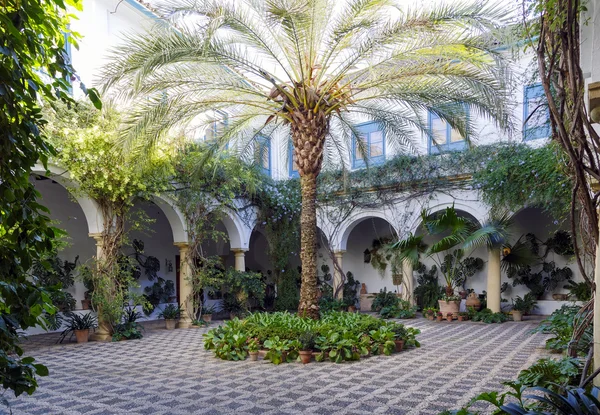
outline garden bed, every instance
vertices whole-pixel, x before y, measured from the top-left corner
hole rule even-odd
[[[323,313],[321,320],[313,320],[285,312],[255,313],[242,320],[237,319],[231,320],[205,334],[205,349],[214,351],[215,356],[225,360],[244,360],[249,354],[264,350],[264,358],[276,364],[295,361],[301,351],[312,351],[316,361],[330,360],[337,363],[358,360],[362,357],[381,354],[390,355],[401,348],[396,345],[403,341],[403,347],[408,348],[421,346],[416,339],[421,330],[408,327],[396,322],[390,322],[365,314],[341,312]]]

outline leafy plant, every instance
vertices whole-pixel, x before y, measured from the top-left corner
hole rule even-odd
[[[95,315],[90,312],[83,314],[69,312],[65,313],[66,319],[66,323],[67,327],[61,334],[57,343],[62,343],[68,334],[72,336],[76,330],[88,330],[93,328],[97,326],[97,319]]]
[[[268,350],[264,358],[270,361],[277,366],[285,361],[292,361],[293,359],[291,352],[293,347],[293,341],[289,340],[281,339],[277,336],[272,338],[265,341],[263,345]]]
[[[248,338],[247,340],[247,344],[248,352],[258,352],[260,345],[258,338]]]
[[[419,263],[415,270],[418,274],[417,279],[417,286],[414,290],[415,299],[418,305],[423,308],[434,308],[438,306],[438,301],[441,297],[443,288],[439,286],[437,271],[437,266],[433,265],[428,271],[427,268],[423,263],[419,262]]]
[[[569,280],[563,288],[568,289],[569,293],[568,295],[570,299],[574,299],[580,301],[590,301],[592,294],[592,290],[589,283],[583,281],[577,283],[571,280]]]
[[[234,319],[227,324],[211,330],[204,334],[204,346],[206,350],[214,350],[215,356],[225,360],[245,360],[248,348],[247,344],[248,336],[242,332],[243,323],[240,320]]]
[[[478,312],[474,311],[469,313],[469,318],[475,322],[480,321],[488,324],[495,323],[502,323],[507,322],[509,318],[506,314],[499,312],[494,313],[489,309],[486,308]]]
[[[144,296],[149,304],[152,306],[146,311],[148,315],[153,312],[156,307],[160,304],[166,303],[173,296],[175,292],[175,286],[173,280],[166,280],[160,277],[157,277],[157,281],[153,283],[153,286],[145,287],[144,292],[145,292]]]
[[[307,332],[302,333],[298,339],[299,342],[301,346],[300,345],[300,350],[305,351],[310,351],[314,349],[317,337],[315,333],[309,331],[305,331]]]
[[[217,306],[214,304],[209,306],[207,305],[203,305],[202,308],[201,314],[204,315],[210,315],[214,314],[219,311],[218,310]]]
[[[536,306],[537,300],[534,294],[530,292],[523,297],[517,296],[513,299],[513,310],[520,311],[525,314],[530,313]]]
[[[387,292],[387,288],[382,288],[378,294],[376,294],[371,306],[371,311],[375,311],[377,312],[381,311],[384,307],[396,307],[399,303],[399,299],[395,292]]]
[[[389,327],[383,326],[378,329],[370,331],[370,335],[372,340],[372,347],[371,352],[374,354],[378,354],[381,352],[386,355],[391,355],[395,349],[395,345],[394,341],[395,337],[395,333]]]
[[[141,313],[137,311],[135,307],[127,307],[123,313],[122,322],[116,325],[112,337],[112,341],[119,341],[124,340],[139,339],[143,337],[143,326],[137,321],[143,317]]]
[[[395,306],[387,306],[383,308],[379,312],[380,316],[385,319],[392,318],[407,319],[416,317],[417,306],[413,306],[409,301],[403,300],[399,300]]]
[[[573,384],[578,381],[581,374],[582,367],[581,360],[574,358],[567,357],[557,360],[547,358],[541,359],[528,368],[520,372],[516,381],[527,387],[541,386],[555,391],[559,391],[560,387],[564,387]]]
[[[576,306],[563,305],[560,309],[554,311],[550,316],[543,320],[540,324],[533,332],[539,332],[553,335],[554,336],[546,340],[546,348],[557,351],[563,352],[568,349],[572,338],[575,325],[575,321],[580,312],[580,308]],[[593,340],[593,329],[590,324],[586,329],[581,337],[580,341],[576,345],[576,350],[580,353],[587,353]],[[584,319],[585,315],[583,312],[580,317]]]
[[[178,319],[182,311],[181,307],[179,305],[169,304],[163,308],[159,315],[159,318],[163,318],[167,320],[173,320]]]

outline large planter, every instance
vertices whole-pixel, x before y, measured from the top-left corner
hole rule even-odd
[[[165,319],[165,328],[168,330],[174,330],[176,327],[176,320],[174,319]]]
[[[303,364],[307,364],[311,362],[313,352],[311,351],[299,351],[299,355],[301,360]]]
[[[521,311],[513,310],[512,312],[513,320],[516,321],[522,321],[522,313]]]
[[[439,306],[439,311],[444,315],[442,316],[447,316],[448,313],[452,313],[454,315],[458,315],[460,303],[459,301],[450,301],[438,300]]]
[[[77,343],[83,343],[88,342],[89,336],[89,329],[84,329],[82,330],[74,330]]]
[[[468,296],[466,302],[467,309],[472,306],[475,310],[479,311],[481,307],[481,302],[478,296],[475,292],[471,292]]]
[[[207,323],[212,321],[212,314],[201,314],[203,315],[201,317],[203,321],[207,322]]]

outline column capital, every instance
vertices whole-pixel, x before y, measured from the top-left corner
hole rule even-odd
[[[100,243],[102,240],[102,233],[98,232],[96,233],[89,233],[88,236],[92,238],[97,242],[95,243]]]
[[[234,253],[236,255],[242,255],[249,251],[247,250],[249,249],[237,248],[231,248],[230,251]]]
[[[187,242],[175,242],[174,245],[181,249],[188,249],[189,247],[189,243]]]
[[[341,250],[342,249],[338,250],[334,250],[333,253],[336,255],[342,255],[346,253],[346,250]]]

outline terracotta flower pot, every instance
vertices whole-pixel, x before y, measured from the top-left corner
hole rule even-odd
[[[174,330],[176,327],[176,320],[174,319],[165,319],[165,328],[168,330]]]
[[[434,319],[434,316],[432,315],[427,315],[427,319],[431,321],[435,320]]]
[[[437,321],[440,322],[442,321],[443,317],[438,315],[437,317]]]
[[[212,320],[212,314],[201,314],[203,315],[201,317],[203,321],[207,322],[211,322]]]
[[[458,321],[460,322],[465,321],[465,320],[464,316],[458,316]]]
[[[259,352],[257,351],[255,352],[249,352],[250,361],[256,361],[258,360]]]
[[[438,300],[439,306],[439,310],[445,317],[448,313],[452,313],[453,315],[457,315],[459,311],[460,301],[450,301]]]
[[[82,306],[82,310],[89,310],[91,306],[91,300],[87,299],[82,299],[81,302]]]
[[[309,364],[312,358],[312,351],[299,351],[299,353],[301,360],[303,364]]]
[[[514,322],[515,321],[522,321],[522,312],[520,311],[514,310],[512,312]]]
[[[467,309],[472,306],[475,310],[479,311],[481,307],[481,302],[476,293],[474,292],[473,292],[468,295],[466,302]]]
[[[452,322],[453,318],[453,316],[447,316],[446,319],[448,322]]]
[[[404,340],[395,340],[395,352],[401,352],[403,349],[404,344]]]
[[[74,330],[77,342],[78,343],[83,343],[88,342],[89,336],[89,329],[85,329],[81,330]]]
[[[348,308],[348,312],[352,312],[352,313],[356,312],[356,307],[354,306],[349,306]]]

